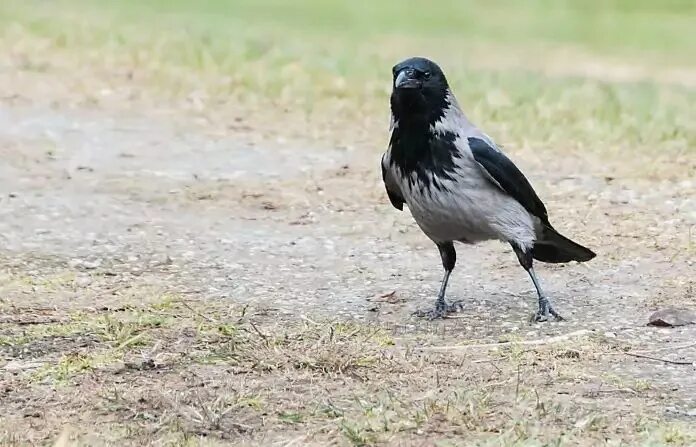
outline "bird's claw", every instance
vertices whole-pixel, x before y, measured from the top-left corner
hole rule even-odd
[[[565,320],[551,305],[547,298],[543,297],[539,302],[539,308],[537,312],[533,315],[531,320],[533,323],[538,322],[544,322],[549,321],[552,316],[557,321],[563,321]]]
[[[458,300],[452,302],[448,304],[443,301],[438,301],[435,308],[430,310],[418,310],[412,313],[414,316],[428,319],[429,320],[442,319],[446,318],[449,314],[456,313],[460,311],[464,308],[462,300]]]

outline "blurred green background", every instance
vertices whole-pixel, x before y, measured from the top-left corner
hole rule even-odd
[[[198,91],[208,109],[229,107],[258,123],[272,121],[287,136],[360,144],[382,144],[387,120],[391,65],[411,55],[430,56],[443,66],[461,103],[476,121],[494,129],[507,142],[589,150],[652,150],[658,143],[663,150],[686,151],[696,145],[693,105],[696,101],[696,1],[592,0],[397,1],[243,0],[95,0],[3,0],[0,4],[0,33],[5,47],[19,48],[36,61],[26,64],[28,69],[72,64],[93,68],[95,73],[129,73],[129,80],[148,90],[176,99]],[[356,129],[348,135],[336,131],[338,126]]]

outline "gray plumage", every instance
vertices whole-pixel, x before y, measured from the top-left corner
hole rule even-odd
[[[445,303],[444,296],[449,276],[456,262],[456,253],[452,242],[457,241],[470,244],[488,240],[498,240],[509,243],[517,255],[520,263],[529,274],[538,292],[539,308],[535,318],[543,321],[551,315],[561,319],[544,294],[532,266],[532,259],[548,262],[588,261],[596,255],[592,251],[560,235],[550,224],[545,206],[525,177],[489,136],[473,125],[461,110],[441,70],[435,63],[423,58],[412,58],[394,66],[394,88],[391,98],[391,138],[389,147],[381,161],[382,175],[390,202],[400,211],[406,203],[418,226],[439,248],[445,272],[435,310],[426,314],[432,317],[441,317],[455,308]]]
[[[447,97],[448,108],[444,112],[444,116],[432,126],[432,133],[450,132],[455,135],[454,145],[461,157],[456,158],[454,171],[449,178],[436,179],[437,173],[433,171],[426,174],[431,178],[431,185],[435,180],[441,184],[441,188],[427,188],[414,172],[404,176],[396,164],[391,163],[391,146],[383,156],[381,165],[385,171],[385,185],[391,191],[404,199],[416,222],[426,235],[435,242],[458,241],[472,243],[495,239],[506,242],[515,240],[523,250],[531,248],[536,238],[539,219],[533,216],[518,202],[505,192],[482,165],[475,160],[468,142],[469,137],[481,138],[499,151],[491,139],[472,124],[461,111],[451,93]],[[399,123],[395,118],[393,126],[398,127]]]

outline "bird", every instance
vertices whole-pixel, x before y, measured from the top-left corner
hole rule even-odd
[[[464,308],[462,301],[447,302],[445,296],[449,279],[456,263],[455,242],[471,245],[490,240],[497,240],[509,244],[535,287],[538,300],[538,309],[531,319],[537,322],[565,319],[556,310],[542,288],[533,266],[534,260],[546,263],[586,262],[597,256],[593,251],[560,234],[550,223],[546,207],[524,175],[493,140],[469,120],[462,110],[442,70],[435,62],[423,57],[411,57],[392,66],[393,83],[390,101],[391,117],[389,146],[381,158],[381,173],[389,201],[399,211],[406,205],[420,229],[438,248],[444,272],[434,309],[414,314],[431,319],[443,318]]]

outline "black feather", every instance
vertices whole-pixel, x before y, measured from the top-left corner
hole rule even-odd
[[[527,179],[511,160],[510,160],[501,152],[492,147],[486,142],[480,138],[470,137],[468,143],[474,158],[486,171],[495,182],[508,194],[516,200],[531,214],[537,217],[546,225],[550,226],[547,211],[543,203],[536,193]]]
[[[426,190],[433,188],[440,190],[444,187],[441,180],[452,180],[456,167],[455,159],[462,156],[455,144],[456,136],[453,132],[446,132],[438,134],[417,130],[397,128],[393,131],[390,142],[391,150],[391,161],[399,170],[403,178],[407,178],[411,182],[415,181],[413,175],[414,172],[422,187]]]
[[[540,261],[548,263],[563,263],[572,261],[585,262],[593,259],[596,255],[593,251],[565,237],[549,226],[545,226],[534,245],[531,253],[533,258]]]
[[[388,197],[392,205],[398,210],[403,211],[404,200],[399,193],[390,189],[386,177],[386,170],[383,162],[381,166],[382,173],[382,177]]]
[[[537,260],[549,263],[563,263],[573,261],[583,262],[588,261],[597,256],[592,251],[558,233],[549,222],[547,211],[543,203],[521,171],[501,152],[495,149],[480,138],[468,137],[469,145],[475,160],[483,167],[490,176],[502,189],[516,200],[531,214],[539,218],[543,226],[532,249],[532,257]]]
[[[449,87],[446,77],[438,65],[426,58],[414,57],[406,60],[394,66],[393,70],[394,80],[401,70],[408,68],[414,70],[418,77],[422,82],[422,88],[402,91],[393,90],[390,101],[392,113],[400,123],[402,127],[419,127],[423,125],[430,126],[442,118],[445,110],[449,106],[446,95]],[[429,77],[425,78],[427,72]]]

